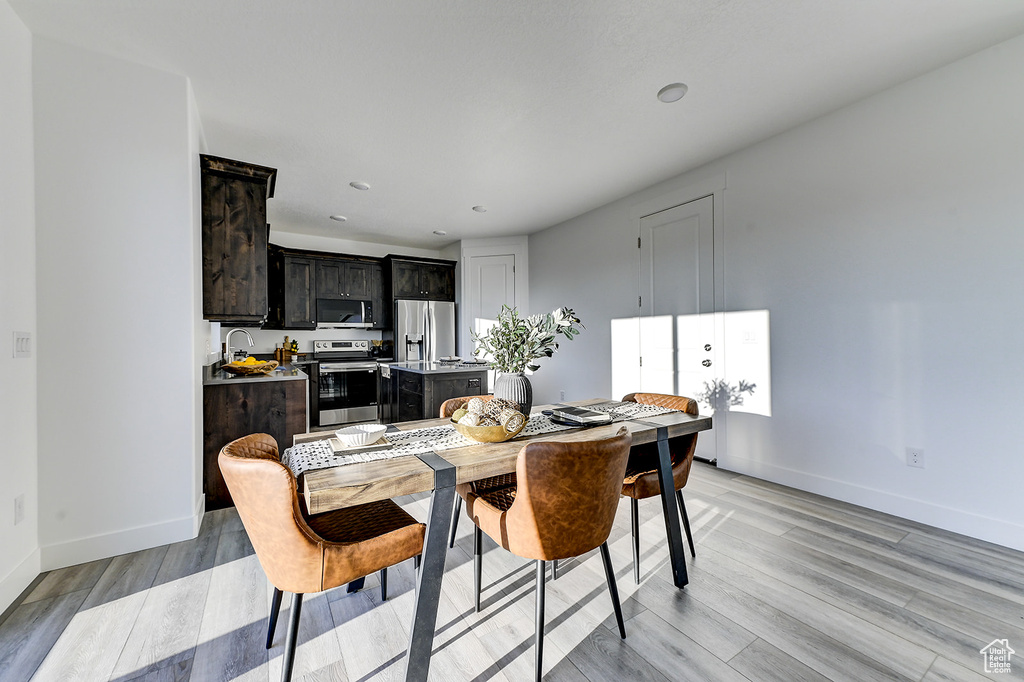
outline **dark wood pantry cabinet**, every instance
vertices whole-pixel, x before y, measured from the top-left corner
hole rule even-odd
[[[207,320],[244,324],[260,324],[266,319],[268,312],[267,270],[268,260],[268,232],[266,200],[273,196],[277,169],[206,155],[200,155],[201,189],[203,318]]]

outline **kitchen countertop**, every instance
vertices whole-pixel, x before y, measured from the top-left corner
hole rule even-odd
[[[473,365],[454,365],[437,362],[423,361],[416,361],[414,362],[396,362],[384,363],[394,370],[405,371],[422,374],[433,374],[487,371],[490,367],[488,363],[480,363]]]
[[[204,366],[203,371],[203,386],[246,382],[250,383],[280,381],[293,381],[308,380],[308,375],[296,366],[289,364],[283,364],[268,374],[240,375],[230,373],[223,370],[218,366]]]

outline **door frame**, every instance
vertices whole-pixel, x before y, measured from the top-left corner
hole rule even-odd
[[[461,240],[460,273],[460,290],[462,294],[457,306],[458,332],[456,336],[458,355],[465,357],[470,356],[473,348],[468,321],[465,317],[471,307],[464,297],[470,295],[470,274],[471,260],[476,257],[510,255],[514,256],[515,280],[514,289],[517,309],[522,313],[529,314],[529,279],[528,236],[519,236]]]
[[[716,335],[719,339],[723,338],[720,327],[725,309],[725,270],[724,197],[727,186],[727,173],[722,172],[669,192],[632,204],[629,208],[629,224],[639,235],[641,219],[708,196],[713,197],[713,233],[714,303],[713,312],[715,316]],[[725,428],[713,428],[711,433],[714,437],[717,461],[728,460],[727,435]],[[714,361],[724,374],[727,361],[720,343],[715,343],[720,351],[714,354]],[[640,283],[640,256],[637,248],[637,286],[639,295]]]

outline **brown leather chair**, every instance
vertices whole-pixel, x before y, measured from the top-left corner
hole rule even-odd
[[[535,678],[541,680],[544,622],[545,562],[579,556],[599,546],[620,635],[624,639],[626,635],[607,543],[614,519],[631,442],[629,432],[623,427],[616,436],[600,440],[568,443],[539,441],[526,444],[519,452],[516,465],[517,485],[483,492],[467,492],[466,511],[476,525],[474,536],[474,554],[476,610],[480,611],[482,564],[482,533],[486,533],[502,547],[521,557],[536,560],[536,603]]]
[[[455,499],[453,511],[450,532],[449,548],[453,547],[457,531],[458,523],[461,513],[463,499],[471,492],[481,492],[489,490],[515,486],[516,482],[515,473],[493,477],[491,477],[468,483],[459,484],[455,487],[458,495]],[[438,417],[444,419],[449,418],[471,398],[478,397],[487,402],[493,399],[493,395],[468,396],[448,399],[441,404]]]
[[[279,461],[277,442],[272,436],[260,433],[247,436],[231,442],[222,449],[218,458],[219,465],[242,522],[268,579],[275,586],[268,630],[267,649],[271,647],[283,591],[293,592],[284,656],[282,679],[286,682],[291,678],[303,594],[331,589],[380,570],[382,599],[386,599],[386,568],[412,557],[418,558],[422,551],[425,528],[390,499],[311,516],[305,516],[292,472]]]
[[[631,511],[634,569],[635,583],[640,583],[640,540],[638,500],[661,495],[657,471],[658,453],[656,442],[632,447],[621,494],[631,498]],[[697,433],[670,439],[668,443],[671,459],[674,484],[679,508],[691,555],[695,557],[695,550],[688,517],[681,490],[686,484],[692,463],[697,440]],[[694,415],[698,414],[697,402],[691,398],[666,394],[644,393],[631,393],[622,398],[623,402],[633,402],[676,409]]]

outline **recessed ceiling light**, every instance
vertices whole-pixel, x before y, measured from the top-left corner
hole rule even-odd
[[[657,96],[660,101],[666,103],[671,103],[679,100],[688,92],[688,86],[682,83],[675,83],[664,86],[658,93]]]
[[[472,207],[472,210],[479,213],[483,213],[487,211],[487,208],[481,205],[476,206]]]
[[[333,215],[329,216],[331,220],[333,220],[341,222],[344,222],[348,219],[344,216],[340,215]]]
[[[434,230],[433,233],[435,235],[442,236],[446,236],[447,232],[443,230]]]
[[[358,190],[364,191],[370,189],[370,185],[364,182],[355,181],[350,183],[350,186]]]

